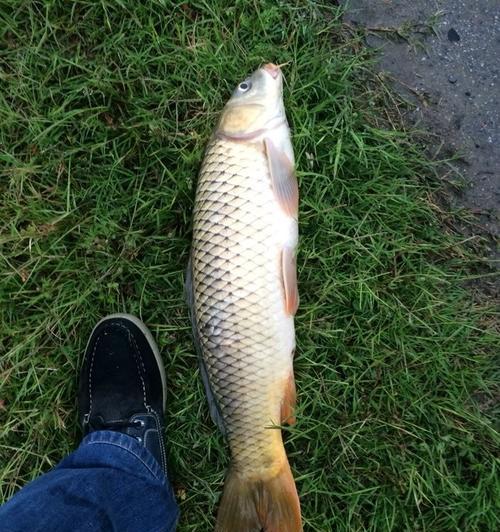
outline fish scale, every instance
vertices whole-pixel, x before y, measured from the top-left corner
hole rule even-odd
[[[292,363],[290,345],[293,340],[293,319],[285,313],[283,289],[280,267],[282,243],[276,230],[278,206],[272,190],[270,172],[262,143],[240,143],[216,138],[209,144],[199,178],[194,213],[192,259],[192,278],[194,294],[194,309],[198,335],[211,386],[224,420],[235,467],[249,475],[262,473],[263,465],[271,470],[285,457],[275,451],[276,445],[281,445],[281,432],[270,427],[281,423],[280,412],[284,381],[291,371]]]

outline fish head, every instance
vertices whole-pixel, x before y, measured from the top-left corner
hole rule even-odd
[[[283,87],[283,77],[280,67],[271,63],[264,65],[239,84],[235,89],[224,109],[218,127],[218,132],[229,137],[243,139],[252,138],[261,134],[266,131],[286,122],[282,91]]]

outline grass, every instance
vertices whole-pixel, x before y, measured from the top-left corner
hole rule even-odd
[[[86,337],[97,319],[110,312],[123,311],[136,313],[150,326],[161,348],[169,384],[167,430],[171,474],[182,513],[179,531],[210,531],[228,459],[224,442],[210,421],[197,368],[183,292],[183,275],[189,249],[193,188],[210,132],[233,86],[263,61],[287,62],[286,104],[293,132],[301,192],[299,274],[301,305],[297,317],[296,377],[300,401],[297,427],[288,430],[286,445],[301,497],[306,531],[492,531],[498,529],[498,436],[493,427],[495,396],[494,354],[499,345],[492,306],[472,299],[463,286],[478,262],[442,221],[448,216],[432,204],[434,166],[425,160],[412,138],[398,127],[392,95],[369,73],[369,58],[358,37],[345,32],[338,8],[312,1],[235,1],[62,2],[55,1],[0,2],[0,500],[5,500],[27,482],[53,466],[78,443],[75,404],[77,372]]]

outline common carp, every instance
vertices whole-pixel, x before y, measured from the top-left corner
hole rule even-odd
[[[220,532],[296,532],[302,530],[299,499],[284,447],[280,425],[294,422],[295,388],[293,361],[295,346],[294,316],[299,303],[295,258],[298,235],[298,187],[294,169],[294,156],[282,97],[283,81],[281,68],[269,62],[238,85],[224,108],[218,125],[208,145],[198,180],[194,210],[193,237],[187,284],[195,340],[200,360],[200,370],[205,386],[212,418],[226,437],[231,451],[231,460],[218,513],[216,530]]]

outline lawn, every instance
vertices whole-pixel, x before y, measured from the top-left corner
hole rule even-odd
[[[426,161],[418,141],[399,124],[398,101],[370,70],[370,58],[359,35],[342,26],[339,9],[332,2],[294,1],[73,1],[4,1],[0,5],[0,502],[73,450],[80,436],[75,411],[77,373],[87,335],[98,318],[115,311],[136,313],[149,325],[162,351],[169,387],[166,436],[171,474],[182,513],[179,531],[211,531],[228,459],[227,448],[210,420],[192,344],[182,284],[189,248],[194,186],[207,140],[234,85],[265,60],[286,64],[285,101],[293,133],[300,190],[300,244],[298,263],[301,304],[297,316],[296,378],[299,398],[297,426],[287,430],[286,447],[300,493],[305,531],[496,531],[499,526],[498,436],[493,426],[496,391],[493,354],[500,348],[493,307],[464,288],[465,282],[482,274],[472,251],[450,227],[451,215],[437,205],[436,163]]]

